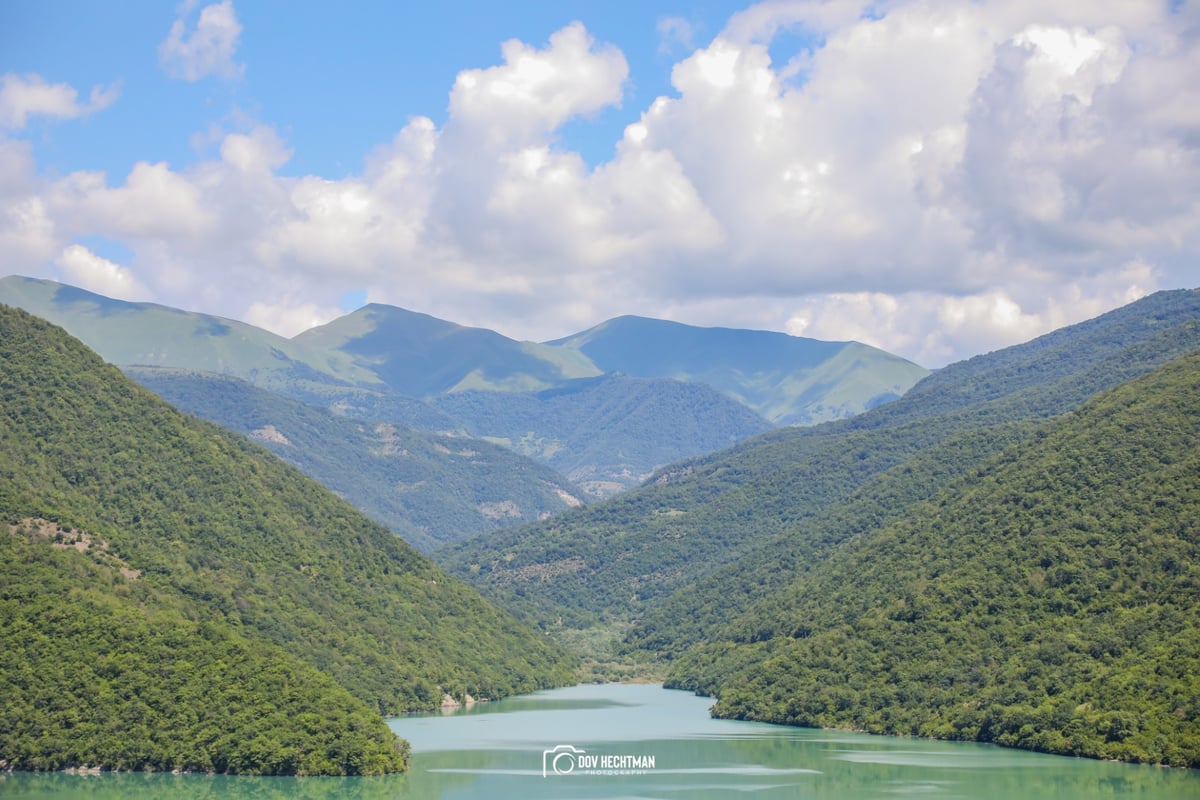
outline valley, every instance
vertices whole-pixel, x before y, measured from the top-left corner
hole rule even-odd
[[[273,774],[364,774],[402,770],[409,751],[381,728],[381,715],[588,681],[656,679],[713,698],[717,717],[995,743],[1057,754],[1200,767],[1197,604],[1200,597],[1200,468],[1193,445],[1200,437],[1200,291],[1160,292],[1094,319],[909,380],[885,371],[814,398],[778,364],[835,375],[863,352],[826,342],[796,354],[778,337],[626,318],[539,346],[378,305],[288,342],[199,315],[99,298],[52,284],[7,278],[0,299],[50,311],[122,359],[120,372],[63,331],[20,311],[3,308],[4,456],[0,508],[8,518],[0,610],[5,616],[3,758],[19,770],[79,765]],[[296,728],[309,706],[363,735]],[[246,714],[179,718],[178,708],[206,708],[209,699]],[[168,747],[166,729],[186,730],[194,749]],[[150,329],[171,348],[134,350]]]

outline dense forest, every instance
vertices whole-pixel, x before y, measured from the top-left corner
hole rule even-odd
[[[437,707],[445,694],[491,698],[574,681],[575,660],[444,573],[396,536],[265,450],[215,425],[183,415],[120,373],[61,330],[19,311],[0,306],[0,520],[5,541],[31,568],[0,585],[2,652],[15,661],[0,674],[1,757],[12,767],[48,767],[80,762],[97,766],[207,768],[244,772],[311,772],[388,771],[399,767],[402,750],[383,733],[381,714]],[[234,751],[195,741],[205,754],[162,749],[170,730],[206,731],[226,688],[181,670],[162,686],[162,697],[140,697],[138,676],[171,672],[160,661],[180,638],[196,643],[182,663],[237,675],[256,673],[263,682],[245,709],[261,709],[225,732]],[[68,641],[78,662],[105,670],[98,684],[64,662],[55,713],[30,718],[27,711],[46,705],[30,687],[29,669],[63,654]],[[114,712],[146,726],[129,748],[106,749],[102,729],[78,723],[101,714],[115,694]],[[357,754],[302,756],[323,737],[360,729],[363,736],[336,736],[339,742],[364,745]],[[198,715],[194,727],[178,727],[161,700],[177,690],[197,699],[178,713]],[[83,602],[110,633],[77,638]],[[289,669],[302,679],[293,702],[284,703]],[[328,717],[307,724],[299,708],[320,695],[306,714],[328,709]],[[311,727],[304,745],[288,746],[286,737]],[[31,616],[31,592],[48,613]],[[40,721],[35,730],[16,723],[29,718]],[[58,570],[59,580],[34,580]],[[56,553],[55,539],[73,546]]]
[[[252,438],[281,458],[292,463],[423,552],[521,521],[533,521],[581,503],[582,492],[556,471],[499,445],[473,438],[413,430],[402,425],[348,417],[259,388],[237,378],[172,369],[127,367],[124,372],[177,407]]]
[[[864,530],[781,590],[765,598],[677,661],[670,684],[718,696],[717,715],[792,724],[986,741],[1056,753],[1200,767],[1200,448],[1200,358],[1197,353],[1101,395],[1074,413],[1041,427],[1026,441],[960,476],[937,495],[888,524]]]
[[[470,581],[503,606],[548,630],[634,625],[627,647],[645,650],[651,656],[702,639],[705,620],[725,620],[743,604],[805,565],[817,549],[834,544],[881,515],[900,514],[908,503],[926,498],[954,477],[1030,434],[1029,423],[1071,410],[1092,395],[1200,347],[1200,291],[1161,292],[1105,315],[1017,346],[949,366],[918,383],[905,397],[848,420],[769,432],[723,451],[670,465],[651,477],[644,486],[605,502],[560,514],[546,521],[494,532],[434,554],[441,564]]]

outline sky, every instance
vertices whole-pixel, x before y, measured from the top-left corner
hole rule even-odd
[[[438,2],[279,3],[262,0],[86,2],[82,0],[6,0],[0,4],[0,273],[54,279],[112,297],[218,314],[291,336],[375,301],[536,342],[559,338],[623,314],[870,343],[931,368],[1016,343],[1165,289],[1200,287],[1200,2],[1141,0],[934,0],[721,2],[717,0]]]

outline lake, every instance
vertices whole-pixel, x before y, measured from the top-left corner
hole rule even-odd
[[[0,796],[19,798],[128,798],[266,800],[289,798],[376,800],[495,800],[545,798],[662,798],[666,800],[745,797],[757,800],[927,797],[999,800],[1125,798],[1200,799],[1200,772],[1057,757],[984,745],[874,736],[711,719],[706,712],[712,701],[654,685],[576,686],[479,705],[447,714],[414,715],[391,720],[391,727],[413,744],[410,774],[386,778],[246,778],[194,775],[105,774],[92,776],[18,773],[0,776]]]

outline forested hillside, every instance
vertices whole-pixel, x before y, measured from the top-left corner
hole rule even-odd
[[[1033,431],[1020,422],[1040,419],[1072,409],[1095,392],[1147,371],[1200,346],[1200,291],[1161,292],[1090,321],[1055,332],[1031,342],[947,367],[921,382],[902,398],[849,420],[800,429],[776,430],[718,453],[670,465],[637,490],[587,508],[567,512],[545,522],[496,532],[438,553],[438,559],[504,605],[548,629],[637,622],[627,646],[659,656],[703,639],[709,621],[721,621],[806,565],[811,557],[870,524],[875,514],[892,516]],[[920,457],[929,468],[917,471],[914,457]]]
[[[595,497],[606,497],[643,481],[654,468],[729,446],[748,437],[769,430],[773,426],[750,409],[707,385],[657,378],[637,378],[621,375],[607,375],[597,378],[576,380],[563,387],[525,394],[473,391],[450,394],[430,400],[432,406],[461,421],[472,434],[486,437],[556,468]]]
[[[558,472],[508,449],[479,439],[421,432],[396,424],[345,417],[256,387],[235,378],[165,369],[126,368],[126,373],[180,409],[195,414],[251,438],[298,467],[422,551],[522,521],[532,521],[580,504],[582,493]]]
[[[438,569],[397,537],[265,450],[217,426],[180,414],[60,330],[17,309],[0,308],[0,537],[6,552],[0,589],[0,682],[0,757],[12,768],[54,768],[82,764],[128,768],[190,768],[245,772],[379,772],[401,767],[403,754],[379,714],[437,706],[444,694],[495,697],[573,681],[573,659]],[[163,663],[182,641],[189,642],[180,659]],[[115,729],[129,731],[112,746],[105,743]]]
[[[767,596],[679,659],[670,684],[717,695],[716,715],[803,725],[986,741],[1056,753],[1197,767],[1200,763],[1200,433],[1200,354],[1192,354],[1101,395],[1076,412],[1041,426],[1031,437],[974,469],[963,471],[942,490],[887,524],[866,527],[789,584]]]

